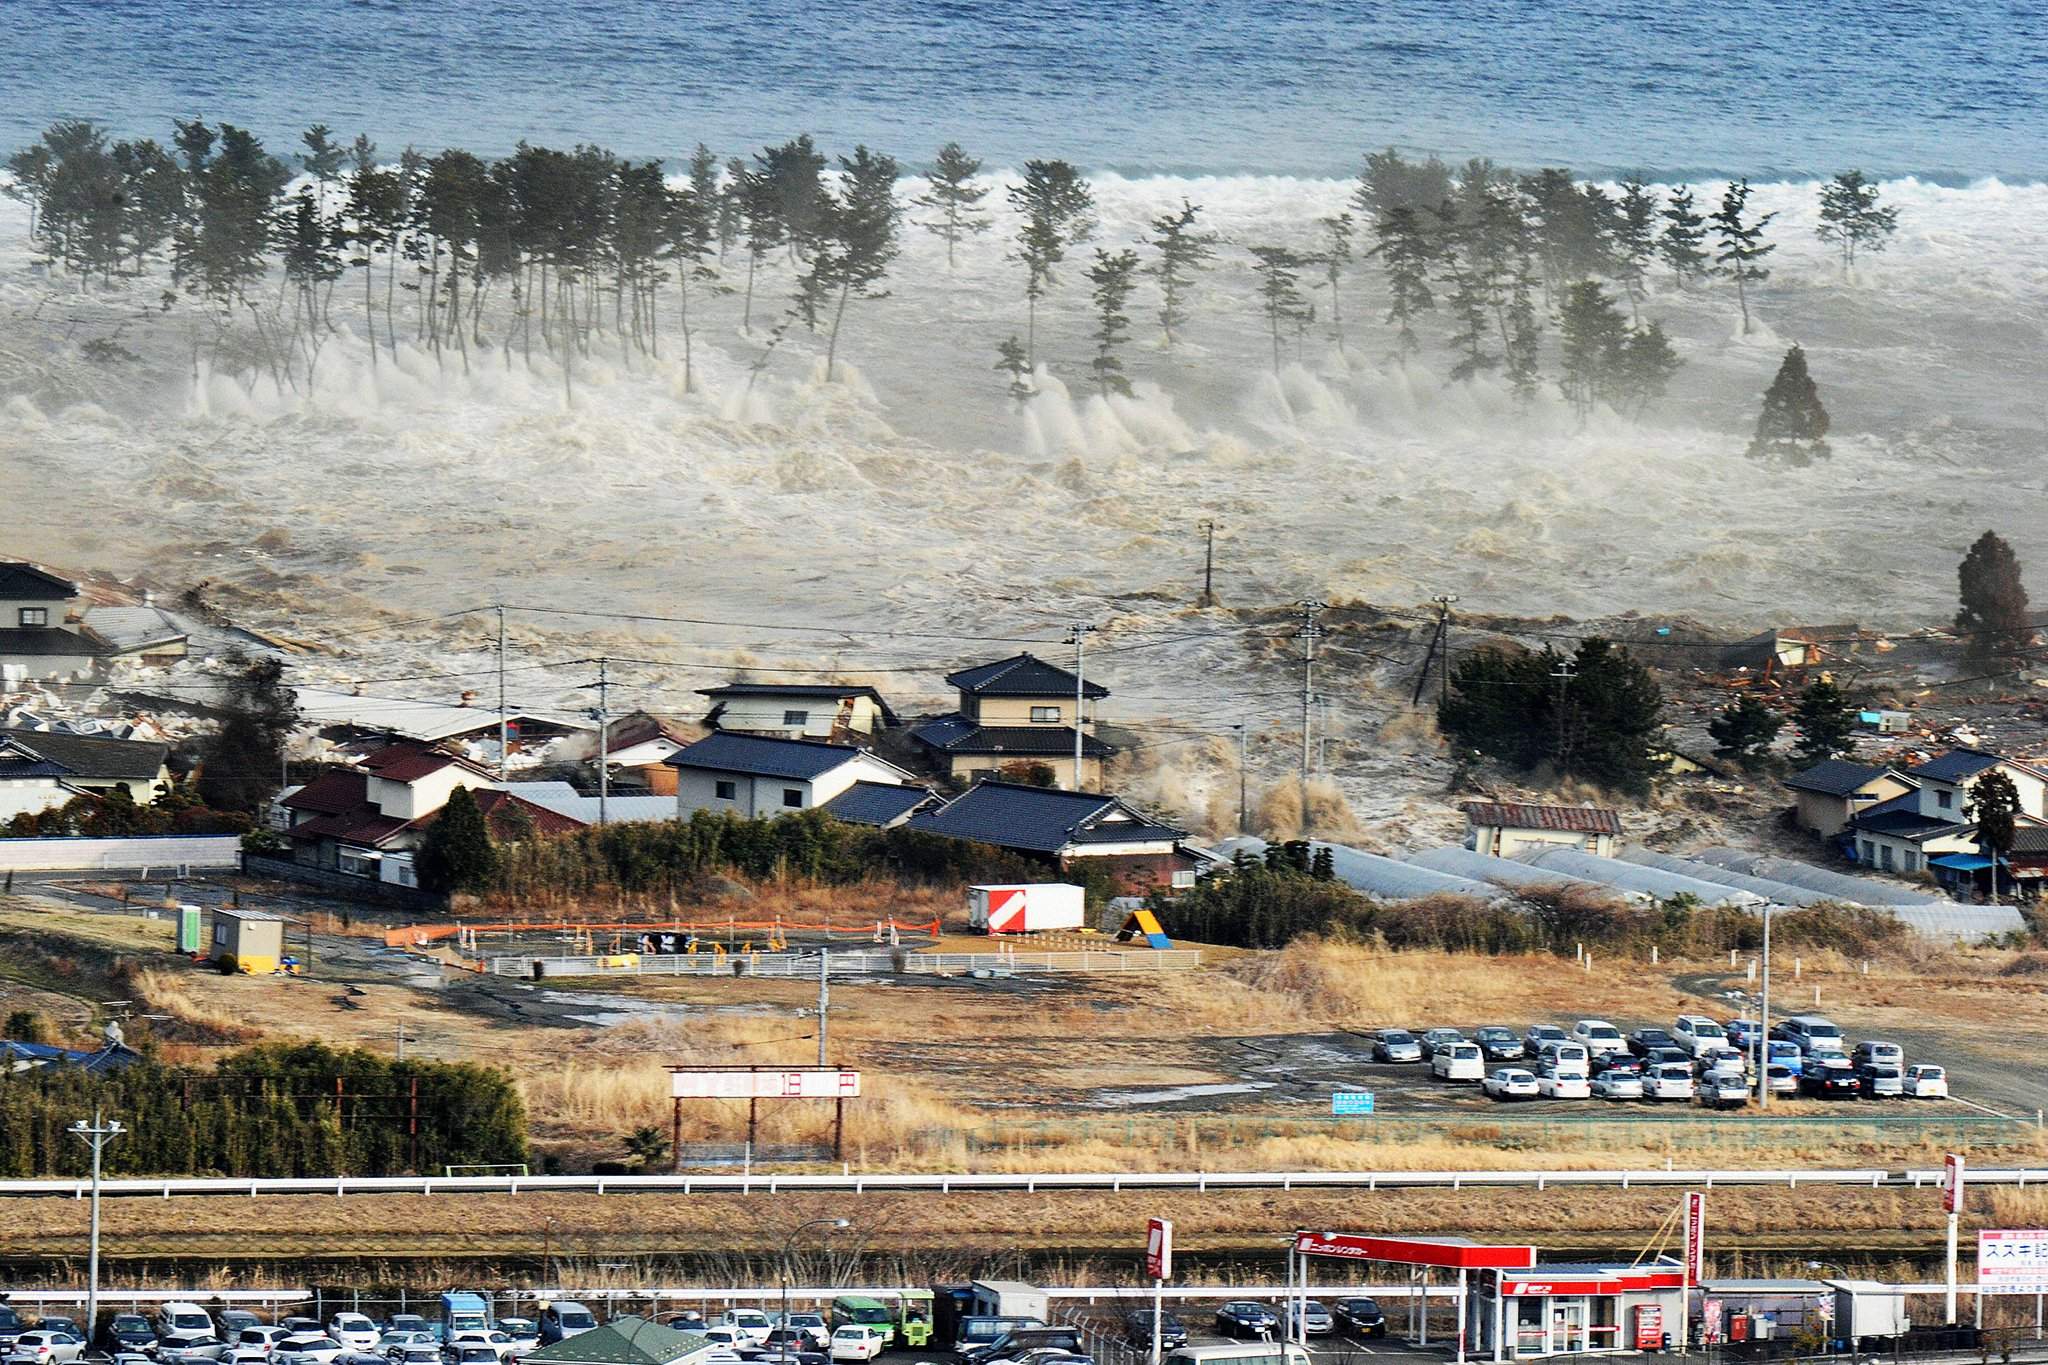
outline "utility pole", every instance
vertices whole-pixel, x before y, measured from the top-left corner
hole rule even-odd
[[[1198,528],[1205,536],[1205,554],[1202,592],[1196,606],[1205,608],[1217,606],[1217,601],[1213,592],[1213,558],[1214,542],[1217,523],[1212,519],[1204,519],[1198,523]]]
[[[88,1143],[93,1151],[89,1247],[88,1296],[85,1321],[87,1334],[93,1332],[96,1321],[101,1218],[100,1206],[102,1154],[106,1144],[127,1131],[119,1121],[105,1121],[97,1107],[91,1126],[82,1120],[75,1122],[69,1130],[71,1134]]]
[[[1438,624],[1436,645],[1439,655],[1440,704],[1447,703],[1451,662],[1449,645],[1450,607],[1461,599],[1454,593],[1437,594],[1432,600],[1438,605]]]
[[[817,1013],[817,1055],[819,1068],[827,1067],[828,1040],[829,972],[829,950],[821,949],[819,956],[819,967]]]
[[[1096,626],[1080,622],[1070,624],[1068,642],[1076,648],[1076,679],[1074,727],[1074,747],[1072,789],[1076,791],[1086,790],[1083,778],[1084,733],[1082,720],[1085,703],[1083,668],[1085,655],[1085,636],[1098,630]]]
[[[500,747],[497,768],[498,779],[502,782],[506,780],[509,743],[509,720],[506,697],[506,650],[505,607],[501,603],[496,607],[497,619],[497,641],[498,709]]]
[[[1565,749],[1566,725],[1566,701],[1568,684],[1576,675],[1576,663],[1568,658],[1561,658],[1550,676],[1557,680],[1556,756],[1560,773],[1567,773],[1569,769]]]
[[[597,723],[599,736],[599,776],[600,784],[598,822],[599,826],[606,825],[609,781],[608,762],[608,658],[602,657],[596,660],[598,667],[598,679],[595,683],[584,685],[586,689],[594,689],[598,694],[598,705],[592,713]]]
[[[1760,1108],[1768,1108],[1771,1102],[1769,1067],[1770,988],[1772,907],[1767,904],[1763,907],[1763,934],[1762,981],[1758,1024],[1760,1033],[1758,1066]]]
[[[1313,668],[1316,640],[1328,633],[1317,623],[1317,617],[1327,609],[1327,603],[1312,597],[1298,601],[1301,620],[1294,636],[1303,641],[1302,673],[1300,778],[1303,835],[1308,831],[1308,784],[1310,771],[1313,691]]]
[[[1246,723],[1240,722],[1233,726],[1237,733],[1239,753],[1239,794],[1237,827],[1240,835],[1248,833],[1247,790],[1247,755],[1248,733]]]

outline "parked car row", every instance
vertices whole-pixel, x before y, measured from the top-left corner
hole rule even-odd
[[[1289,1335],[1311,1337],[1331,1335],[1341,1329],[1358,1337],[1386,1337],[1387,1320],[1379,1304],[1371,1297],[1342,1297],[1329,1306],[1313,1299],[1287,1305]],[[1268,1305],[1250,1299],[1224,1302],[1215,1312],[1215,1332],[1226,1337],[1276,1338],[1283,1335],[1280,1314]],[[1145,1311],[1128,1315],[1132,1344],[1150,1347],[1151,1314]]]
[[[1925,1062],[1908,1066],[1898,1044],[1868,1039],[1849,1051],[1840,1029],[1820,1015],[1794,1015],[1778,1021],[1766,1036],[1754,1020],[1682,1014],[1668,1028],[1643,1027],[1626,1034],[1606,1019],[1581,1018],[1569,1029],[1539,1022],[1520,1034],[1500,1025],[1481,1026],[1469,1038],[1457,1028],[1441,1027],[1418,1033],[1398,1028],[1380,1029],[1372,1039],[1373,1060],[1392,1064],[1425,1063],[1436,1080],[1477,1083],[1488,1097],[1502,1101],[1547,1098],[1697,1102],[1708,1107],[1740,1107],[1765,1086],[1772,1094],[1824,1098],[1947,1098],[1945,1069]]]

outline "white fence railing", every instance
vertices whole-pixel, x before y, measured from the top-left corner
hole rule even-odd
[[[0,871],[125,871],[162,876],[182,876],[194,868],[218,869],[239,867],[240,843],[239,836],[168,836],[8,838],[0,839]]]
[[[1187,949],[1092,950],[999,953],[873,952],[830,952],[825,958],[831,975],[1018,973],[1146,973],[1193,969],[1201,966],[1201,952]],[[494,956],[485,960],[491,974],[527,978],[662,975],[693,976],[743,976],[815,979],[819,969],[818,954],[771,953],[733,954],[661,954],[620,953],[607,955],[539,956]]]
[[[847,1174],[422,1176],[293,1178],[121,1178],[101,1181],[103,1197],[316,1195],[590,1193],[609,1196],[642,1193],[711,1193],[770,1194],[798,1191],[867,1192],[1009,1190],[1174,1190],[1199,1193],[1226,1189],[1519,1187],[1540,1190],[1559,1187],[1853,1186],[1938,1186],[1944,1177],[1941,1168],[1669,1169],[1552,1171],[1451,1171],[996,1173]],[[0,1197],[86,1197],[92,1189],[89,1179],[0,1179]],[[1971,1169],[1972,1185],[2048,1186],[2048,1166]]]

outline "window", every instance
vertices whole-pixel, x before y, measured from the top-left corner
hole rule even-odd
[[[1893,847],[1889,845],[1884,845],[1879,847],[1880,859],[1880,864],[1883,870],[1890,871],[1894,866]]]
[[[782,803],[785,808],[803,808],[803,789],[791,788],[784,788],[782,796]]]
[[[1195,871],[1191,869],[1180,869],[1172,872],[1171,885],[1177,889],[1183,889],[1195,887],[1197,878]]]
[[[48,613],[46,608],[36,607],[21,607],[19,611],[19,625],[23,627],[35,627],[48,626]]]
[[[1936,800],[1939,808],[1948,809],[1952,807],[1953,793],[1946,790],[1936,791]]]
[[[784,726],[803,727],[808,725],[809,714],[808,710],[785,710],[783,714],[783,722]]]
[[[1035,724],[1044,723],[1055,724],[1061,721],[1061,707],[1055,706],[1034,706],[1030,708],[1030,721]]]
[[[1861,844],[1861,861],[1865,866],[1874,865],[1876,861],[1874,847],[1872,841],[1864,840]]]
[[[726,800],[736,800],[736,782],[731,780],[716,780],[714,786],[715,799]]]
[[[1919,857],[1916,851],[1906,850],[1903,854],[1903,862],[1904,870],[1909,873],[1918,871]]]

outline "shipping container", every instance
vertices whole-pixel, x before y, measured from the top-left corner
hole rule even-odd
[[[969,891],[970,926],[990,934],[1006,934],[1079,929],[1085,922],[1084,891],[1077,885],[1058,883],[970,886]]]

